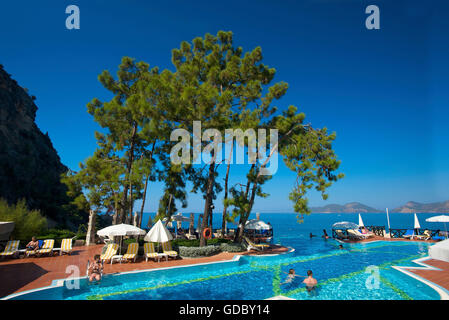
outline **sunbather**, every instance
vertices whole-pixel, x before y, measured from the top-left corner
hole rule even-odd
[[[37,252],[37,251],[39,248],[39,241],[35,239],[37,238],[33,236],[31,241],[26,245],[26,250],[28,251],[32,251]]]

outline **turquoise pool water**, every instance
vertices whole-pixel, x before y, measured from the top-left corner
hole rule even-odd
[[[14,299],[50,299],[79,300],[91,299],[98,300],[121,299],[146,300],[150,299],[197,300],[205,299],[230,300],[265,299],[278,295],[282,295],[296,299],[316,299],[320,300],[337,299],[401,300],[406,299],[433,300],[440,299],[439,294],[428,286],[390,267],[394,265],[405,266],[414,266],[412,260],[426,256],[428,245],[424,243],[408,242],[377,242],[361,244],[345,244],[345,249],[337,249],[338,242],[332,240],[279,237],[277,241],[297,249],[293,252],[277,256],[242,257],[237,261],[142,272],[117,275],[106,275],[99,285],[88,284],[86,279],[81,279],[79,289],[68,289],[66,285],[18,296]],[[289,268],[294,268],[298,274],[305,275],[307,270],[312,269],[319,284],[315,293],[309,294],[300,280],[287,284],[282,284]]]

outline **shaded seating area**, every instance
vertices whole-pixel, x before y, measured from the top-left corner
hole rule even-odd
[[[252,248],[253,249],[257,251],[263,251],[266,249],[270,248],[270,245],[268,244],[257,244],[250,240],[248,237],[244,236],[243,238],[247,244],[247,249],[249,252]]]
[[[261,220],[257,219],[253,219],[248,221],[247,220],[245,227],[243,231],[243,235],[255,243],[264,242],[270,242],[273,237],[273,229],[271,225]]]

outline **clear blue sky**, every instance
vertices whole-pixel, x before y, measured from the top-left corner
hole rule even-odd
[[[449,200],[449,76],[449,29],[447,1],[317,0],[293,1],[168,1],[157,3],[145,1],[29,1],[1,2],[0,7],[0,62],[19,83],[37,97],[37,124],[42,131],[48,133],[64,164],[76,170],[79,163],[92,154],[95,148],[94,131],[99,129],[86,110],[86,104],[94,97],[105,99],[111,98],[96,79],[103,69],[115,72],[122,56],[127,55],[163,68],[171,68],[171,52],[181,41],[221,30],[233,30],[235,43],[248,50],[261,45],[265,63],[277,69],[276,80],[289,82],[289,93],[278,103],[281,108],[291,104],[297,105],[315,127],[325,126],[337,133],[336,151],[342,161],[341,171],[347,175],[330,189],[330,199],[325,202],[315,193],[310,194],[310,205],[358,201],[377,208],[394,207],[409,201],[431,202]],[[282,165],[278,172],[265,188],[272,197],[257,200],[254,211],[267,212],[292,212],[288,194],[296,177]],[[81,30],[65,29],[65,7],[71,4],[79,5],[81,13]],[[381,30],[366,30],[365,25],[365,9],[371,3],[380,7]],[[161,192],[161,184],[152,184],[146,211],[155,211]],[[203,203],[200,195],[190,195],[188,211],[202,211]],[[233,183],[244,181],[243,168],[233,166]],[[219,200],[216,204],[218,211],[222,206]]]

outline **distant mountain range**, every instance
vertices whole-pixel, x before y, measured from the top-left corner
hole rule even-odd
[[[389,210],[389,212],[394,213],[449,213],[449,200],[443,202],[431,203],[425,204],[412,201],[407,202],[405,205]],[[344,205],[334,204],[330,204],[325,206],[319,207],[311,207],[312,213],[382,213],[386,210],[379,210],[368,206],[358,202],[352,202]]]
[[[322,207],[312,207],[311,209],[313,213],[378,213],[383,212],[379,210],[365,205],[358,202],[352,202],[344,205],[332,204],[327,205]]]
[[[449,200],[446,200],[448,201],[425,204],[411,201],[408,202],[404,205],[394,209],[390,212],[411,213],[449,213]]]

